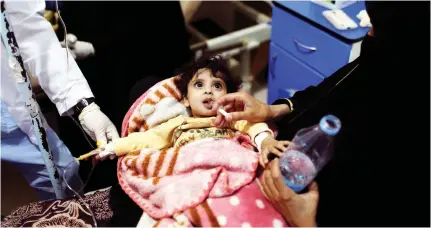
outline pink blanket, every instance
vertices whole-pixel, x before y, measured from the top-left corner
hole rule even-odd
[[[217,140],[213,139],[206,139],[197,141],[178,148],[172,148],[162,151],[151,149],[145,149],[137,153],[127,155],[119,160],[118,173],[120,184],[128,195],[150,216],[159,220],[159,226],[175,223],[178,225],[189,226],[195,225],[202,226],[286,226],[281,216],[266,200],[255,182],[253,182],[258,164],[258,154],[248,148],[251,144],[243,135],[232,139]],[[263,215],[263,219],[258,219],[259,215]],[[229,207],[236,207],[230,211]]]

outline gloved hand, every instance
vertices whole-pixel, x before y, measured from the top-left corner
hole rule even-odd
[[[79,60],[84,59],[95,54],[95,50],[92,44],[92,43],[87,42],[83,41],[79,41],[75,35],[73,34],[67,34],[66,36],[67,44],[72,55],[74,59]],[[66,46],[66,42],[64,41],[60,41],[61,45],[64,49]]]
[[[116,128],[106,115],[101,111],[99,105],[98,107],[94,102],[83,109],[81,113],[78,117],[83,128],[86,133],[95,141],[99,141],[102,145],[107,144],[108,140],[112,141],[120,137],[116,129]]]

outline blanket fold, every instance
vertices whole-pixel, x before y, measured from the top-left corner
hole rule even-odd
[[[253,152],[251,141],[245,135],[239,135],[234,138],[228,139],[204,139],[193,142],[180,147],[175,147],[164,150],[144,149],[120,158],[118,166],[118,178],[123,189],[149,216],[158,220],[157,226],[166,226],[170,225],[186,227],[197,226],[240,226],[246,221],[250,221],[255,217],[249,212],[261,213],[259,207],[255,206],[256,211],[242,207],[242,211],[250,211],[247,213],[241,212],[242,216],[235,215],[235,211],[227,210],[227,206],[237,205],[238,199],[244,204],[247,200],[238,198],[238,194],[254,200],[258,199],[261,204],[266,204],[265,214],[280,221],[283,221],[281,217],[268,203],[260,192],[259,187],[253,182],[258,165],[258,153]],[[258,219],[254,226],[272,226],[272,222],[262,223]]]

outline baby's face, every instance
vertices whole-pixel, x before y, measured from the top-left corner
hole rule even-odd
[[[213,76],[210,71],[206,69],[201,69],[203,70],[198,71],[188,85],[188,89],[187,96],[185,99],[185,105],[190,107],[193,117],[209,117],[214,116],[218,113],[212,111],[213,103],[227,93],[227,89],[225,84],[223,80],[219,78]]]

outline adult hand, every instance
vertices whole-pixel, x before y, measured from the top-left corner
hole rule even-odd
[[[212,110],[216,111],[222,106],[224,110],[230,114],[230,118],[228,119],[218,112],[216,119],[212,124],[216,127],[224,127],[228,123],[232,121],[242,120],[246,120],[252,122],[261,122],[265,121],[270,118],[270,108],[268,105],[261,102],[252,96],[245,92],[244,91],[228,94],[222,97],[214,103]]]
[[[71,54],[74,59],[79,60],[84,59],[95,54],[95,50],[93,44],[88,42],[83,41],[79,41],[75,35],[73,34],[67,34],[66,36],[67,44]],[[66,47],[66,42],[64,41],[60,41],[62,47]]]
[[[309,185],[309,192],[302,194],[297,194],[287,186],[283,180],[279,167],[279,159],[275,158],[264,171],[261,180],[261,188],[267,198],[271,203],[282,215],[289,224],[293,226],[300,226],[313,227],[317,226],[315,221],[319,196],[318,187],[316,183],[314,182]]]
[[[95,141],[105,144],[110,140],[111,141],[120,138],[116,128],[106,115],[105,115],[94,102],[83,109],[79,117],[80,122],[85,132]]]
[[[63,48],[67,47],[66,46],[66,42],[67,40],[67,44],[69,49],[73,49],[74,48],[77,41],[78,41],[77,37],[73,34],[67,34],[65,40],[61,41],[60,43]]]

